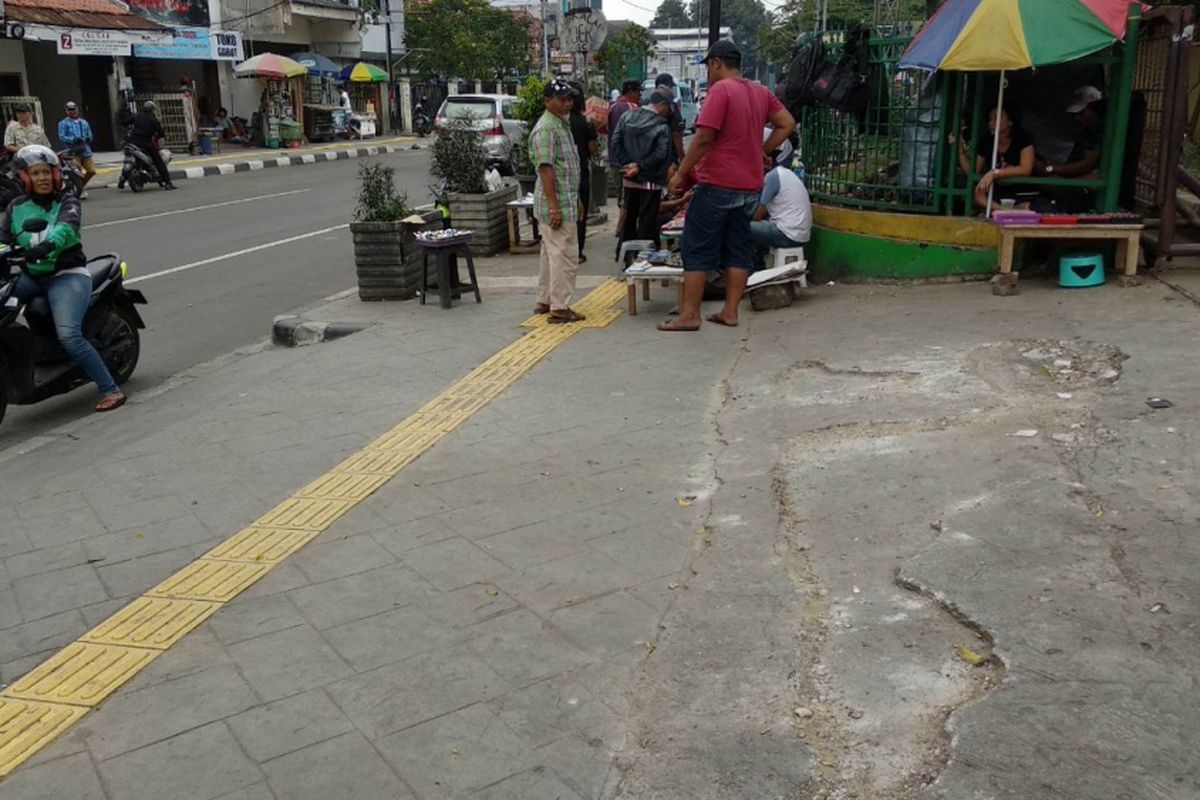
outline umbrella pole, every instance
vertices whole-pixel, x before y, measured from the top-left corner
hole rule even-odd
[[[1002,114],[1006,83],[1006,71],[1001,69],[996,118],[996,126],[993,145],[993,152],[991,162],[991,171],[995,170],[997,166]],[[986,216],[989,220],[992,215],[993,198],[995,189],[995,181],[994,176],[989,188],[986,210]]]

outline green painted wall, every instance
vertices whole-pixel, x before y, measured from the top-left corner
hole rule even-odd
[[[997,270],[997,253],[995,249],[966,248],[945,245],[902,241],[831,230],[814,226],[811,242],[806,246],[806,254],[812,279],[817,282],[892,279],[931,279],[964,276],[991,275]]]

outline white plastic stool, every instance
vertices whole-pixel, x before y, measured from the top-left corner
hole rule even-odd
[[[624,270],[636,257],[640,251],[654,249],[655,245],[654,240],[627,240],[621,242],[617,257],[618,267],[618,276],[622,274]],[[631,252],[634,258],[628,257]]]
[[[797,262],[803,263],[805,260],[803,247],[795,247],[791,248],[774,248],[769,251],[769,255],[771,260],[770,268],[780,268],[792,263]]]

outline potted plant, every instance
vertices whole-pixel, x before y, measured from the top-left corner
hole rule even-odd
[[[451,220],[454,227],[473,231],[472,249],[483,255],[493,255],[509,247],[506,203],[517,199],[518,189],[516,185],[508,185],[491,192],[487,191],[485,179],[487,158],[480,132],[473,125],[470,119],[450,120],[431,148],[431,174],[444,182],[448,191]]]
[[[419,230],[438,228],[439,218],[436,211],[421,215],[422,224],[401,222],[412,215],[406,196],[398,192],[395,185],[394,168],[378,162],[364,162],[359,165],[360,188],[353,221],[350,225],[354,247],[358,292],[361,300],[403,300],[413,298],[420,288],[422,251],[416,244],[414,233]]]

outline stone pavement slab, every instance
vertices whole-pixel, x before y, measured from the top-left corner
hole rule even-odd
[[[706,326],[697,336],[658,336],[652,313],[576,334],[525,377],[152,664],[71,731],[1,783],[5,798],[100,789],[110,797],[662,798],[1071,796],[1192,798],[1197,780],[1186,747],[1199,722],[1183,698],[1196,670],[1191,582],[1194,466],[1187,453],[1195,427],[1194,303],[1152,280],[1138,288],[1066,293],[1030,281],[1018,298],[993,298],[983,285],[819,288],[790,310],[745,315],[738,330]],[[8,682],[115,607],[184,551],[199,555],[393,425],[518,335],[529,297],[513,291],[449,310],[340,301],[320,313],[371,323],[362,333],[314,348],[254,352],[104,419],[87,419],[18,459],[0,460],[0,504],[20,523],[0,561],[0,680]],[[114,467],[105,493],[92,483],[98,452]],[[42,591],[42,579],[64,571],[76,586]],[[1177,400],[1166,414],[1144,407],[1151,393]],[[983,653],[983,666],[968,665],[959,647]]]

